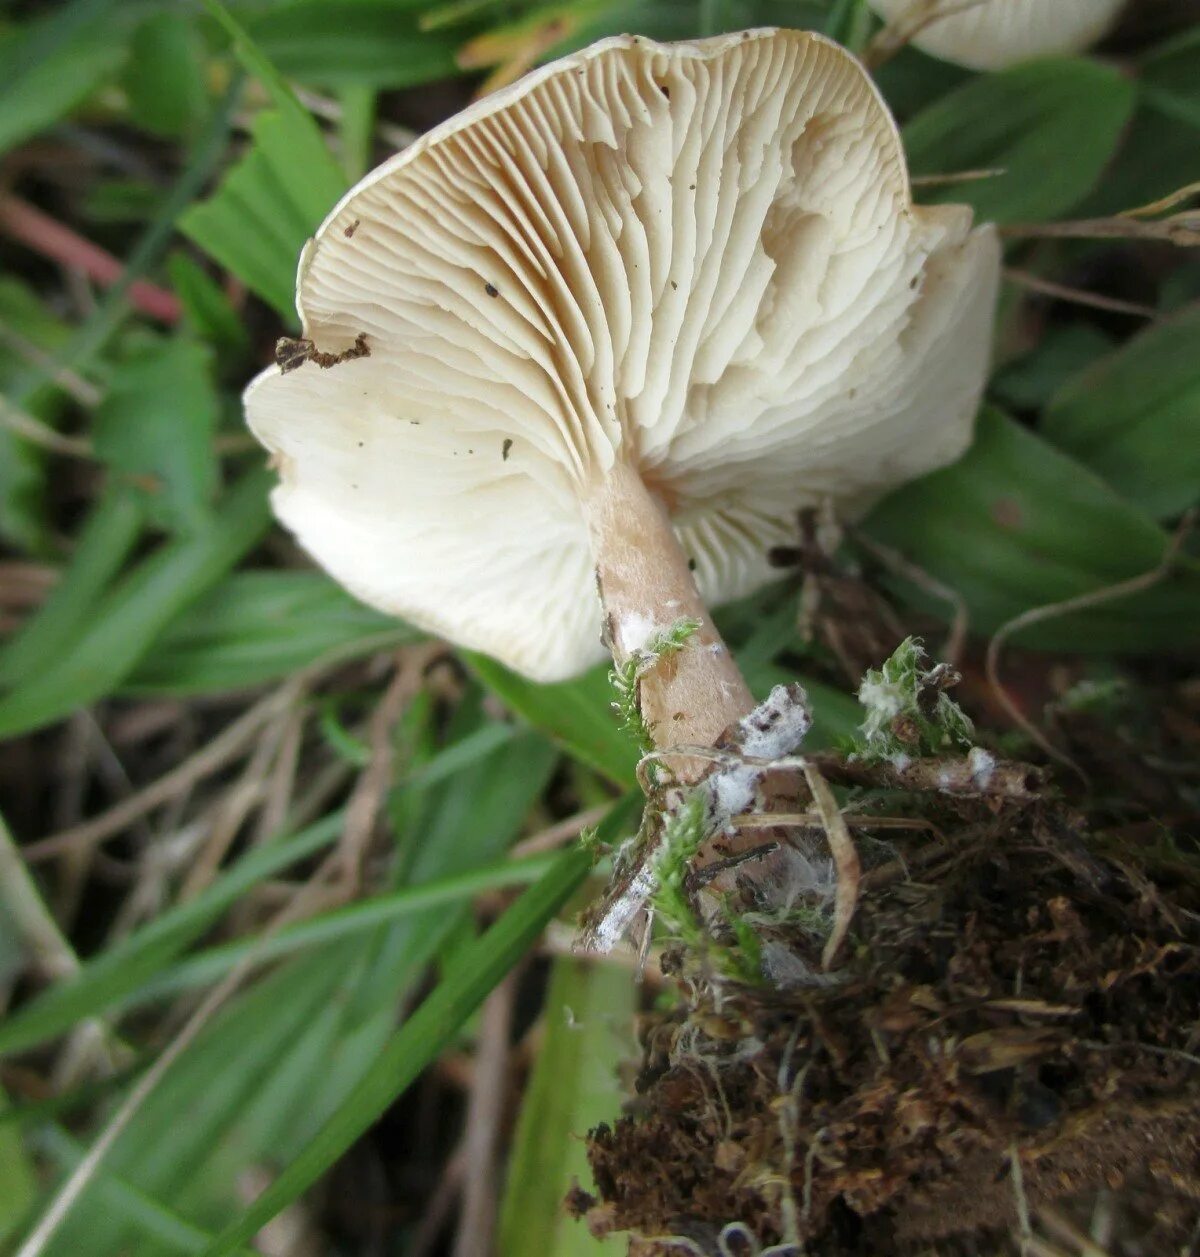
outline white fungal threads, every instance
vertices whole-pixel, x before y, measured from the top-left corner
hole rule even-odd
[[[994,756],[983,748],[976,746],[971,749],[968,755],[968,764],[973,784],[979,791],[986,791],[990,785],[997,766],[997,762]]]
[[[617,622],[615,629],[615,644],[624,655],[629,656],[645,649],[653,638],[669,629],[670,625],[661,624],[654,618],[635,611],[626,611]]]

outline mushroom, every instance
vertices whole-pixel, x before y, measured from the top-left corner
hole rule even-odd
[[[613,655],[624,663],[686,617],[700,625],[682,649],[646,668],[641,708],[657,744],[710,743],[754,704],[708,613],[708,605],[749,593],[773,577],[765,552],[792,539],[799,508],[832,499],[843,513],[858,511],[889,487],[954,460],[966,447],[987,369],[999,254],[991,228],[973,229],[967,207],[913,207],[899,135],[883,101],[856,59],[815,33],[764,29],[671,46],[629,36],[606,39],[478,102],[375,170],[341,200],[303,252],[297,278],[303,349],[256,378],[244,397],[249,424],[281,473],[273,508],[309,552],[357,597],[544,682],[572,676],[600,658],[600,603]]]
[[[1127,0],[973,0],[868,0],[872,8],[897,28],[916,31],[910,42],[932,56],[978,70],[994,70],[1037,57],[1078,51],[1097,41],[1113,24]]]

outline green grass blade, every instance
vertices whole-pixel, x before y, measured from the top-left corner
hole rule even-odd
[[[590,856],[582,847],[575,847],[557,857],[549,871],[461,956],[461,960],[407,1021],[327,1123],[252,1205],[233,1221],[204,1252],[204,1257],[225,1257],[254,1236],[262,1226],[316,1181],[354,1142],[445,1047],[476,1008],[532,944],[547,923],[585,879],[591,867]],[[600,829],[608,840],[618,840],[631,819],[629,807],[617,805]]]
[[[143,514],[134,494],[122,486],[110,484],[82,527],[71,562],[42,607],[0,651],[0,686],[12,686],[56,665],[95,611],[97,602],[122,567],[142,531]]]
[[[33,392],[52,378],[55,366],[81,371],[104,346],[129,312],[126,295],[130,286],[158,262],[169,246],[178,218],[206,184],[226,151],[230,122],[241,93],[242,78],[238,74],[214,109],[208,126],[196,145],[185,169],[175,178],[158,214],[146,228],[126,258],[120,278],[104,295],[94,312],[50,363],[31,366],[6,390],[16,406],[24,406]]]
[[[539,685],[519,676],[486,656],[464,651],[460,654],[480,680],[520,717],[549,736],[576,758],[618,785],[633,785],[638,753],[634,742],[621,731],[611,710],[613,695],[605,667],[596,668],[571,681]]]
[[[262,964],[302,949],[338,941],[428,909],[463,903],[486,891],[531,885],[547,872],[556,856],[548,854],[490,864],[458,875],[405,888],[315,916],[262,939],[251,937],[204,950],[156,976],[151,982],[131,995],[125,1006],[134,1006],[186,989],[214,982],[246,959]]]
[[[626,1238],[614,1236],[603,1241],[593,1238],[584,1224],[568,1218],[562,1202],[574,1179],[586,1188],[592,1183],[583,1136],[598,1123],[612,1120],[619,1114],[624,1096],[616,1068],[621,1060],[637,1056],[633,1025],[637,990],[627,971],[615,965],[564,958],[555,961],[545,1002],[542,1044],[522,1101],[500,1217],[497,1248],[504,1257],[614,1257],[626,1248]]]
[[[288,133],[294,145],[291,160],[309,183],[316,199],[323,200],[328,189],[344,190],[345,177],[326,145],[316,124],[283,77],[245,29],[219,0],[202,0],[204,7],[229,35],[236,54],[248,71],[260,80],[278,108],[289,120]],[[325,201],[326,209],[333,201]]]
[[[51,986],[0,1024],[0,1055],[19,1052],[61,1035],[78,1022],[101,1012],[146,983],[205,930],[253,885],[330,844],[340,831],[343,816],[336,812],[290,838],[273,841],[245,856],[194,899],[165,912],[133,934],[86,962],[76,978]]]
[[[416,629],[358,603],[325,575],[315,571],[242,570],[230,574],[195,603],[186,614],[169,625],[119,688],[126,694],[186,697],[249,688],[282,678],[331,656],[348,658],[421,639]]]
[[[248,474],[222,498],[211,522],[198,534],[166,544],[128,576],[95,609],[83,634],[71,642],[66,657],[53,668],[29,677],[0,701],[0,737],[9,737],[44,726],[110,693],[125,679],[158,635],[177,615],[229,570],[263,536],[271,519],[266,493],[271,477],[267,471],[256,471]]]

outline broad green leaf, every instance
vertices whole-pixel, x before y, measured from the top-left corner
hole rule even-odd
[[[345,189],[345,178],[326,149],[310,118],[300,123],[293,113],[274,109],[257,114],[251,126],[255,146],[226,176],[214,196],[189,208],[180,218],[181,230],[286,318],[293,319],[295,274],[301,249]],[[316,161],[311,151],[316,144],[324,158]]]
[[[345,189],[346,179],[317,126],[268,57],[219,0],[201,0],[205,7],[232,39],[239,59],[263,83],[275,105],[257,116],[251,126],[255,146],[228,174],[218,191],[206,201],[193,205],[180,219],[180,229],[290,321],[294,311],[293,291],[295,271],[301,249]]]
[[[290,837],[277,839],[249,853],[216,878],[210,886],[192,900],[169,909],[138,930],[85,963],[75,978],[50,986],[6,1019],[0,1027],[0,1054],[17,1053],[57,1037],[76,1024],[111,1007],[163,969],[251,887],[330,844],[340,830],[342,815],[334,814]]]
[[[269,472],[251,472],[223,496],[210,524],[195,535],[165,544],[123,579],[95,608],[81,635],[73,639],[63,659],[54,667],[24,678],[19,686],[0,699],[0,736],[10,737],[50,723],[115,690],[136,665],[161,631],[194,600],[230,570],[266,531],[270,518],[266,495]]]
[[[464,651],[461,655],[483,683],[525,721],[550,736],[573,756],[619,785],[633,785],[638,752],[632,740],[620,730],[611,708],[613,697],[607,667],[601,666],[569,681],[549,684],[539,684],[526,680],[486,656]]]
[[[315,1182],[444,1049],[478,1005],[527,950],[547,923],[585,879],[590,866],[588,854],[578,846],[560,855],[547,874],[466,950],[465,954],[383,1049],[339,1107],[256,1201],[232,1220],[205,1252],[203,1257],[224,1257],[258,1232],[261,1226]],[[618,808],[601,827],[602,836],[612,842],[625,835],[631,819],[627,809]]]
[[[126,487],[108,485],[81,528],[71,560],[42,606],[0,650],[0,687],[10,687],[57,666],[72,641],[83,633],[98,601],[122,567],[142,532],[143,516],[138,500]]]
[[[459,40],[451,36],[418,31],[418,18],[425,0],[411,0],[382,4],[375,0],[297,0],[256,18],[248,28],[266,57],[284,74],[307,83],[338,86],[357,84],[380,89],[398,89],[452,76],[458,72],[454,56]]]
[[[575,1180],[587,1190],[592,1184],[584,1137],[598,1123],[617,1118],[625,1095],[616,1070],[621,1061],[636,1059],[633,1019],[636,1008],[636,986],[622,967],[565,957],[555,961],[543,1009],[544,1031],[538,1056],[524,1094],[508,1166],[496,1249],[505,1257],[598,1257],[625,1252],[627,1238],[614,1236],[604,1241],[593,1239],[585,1224],[568,1218],[562,1201]]]
[[[420,635],[408,626],[358,603],[322,574],[316,572],[244,571],[231,574],[165,630],[121,686],[122,692],[181,696],[218,693],[261,684],[288,675],[334,653],[348,657],[419,639]]]
[[[1075,211],[1073,216],[1091,217],[1115,214],[1150,203],[1176,190],[1197,176],[1200,170],[1196,155],[1200,144],[1200,129],[1162,111],[1154,102],[1140,95],[1137,108],[1116,155],[1093,192]]]
[[[988,397],[1004,406],[1019,410],[1039,410],[1068,379],[1100,358],[1112,348],[1114,339],[1089,322],[1048,323],[1035,344],[1024,354],[1008,362],[994,374],[988,385]]]
[[[1052,442],[1086,464],[1135,505],[1156,518],[1170,517],[1200,502],[1200,307],[1195,307],[1150,328],[1064,385],[1053,399],[1043,421],[1042,432]]]
[[[157,135],[178,138],[192,134],[202,120],[208,101],[202,60],[204,49],[190,16],[183,12],[169,9],[147,17],[134,32],[130,46],[130,59],[124,75],[124,87],[129,98],[131,115],[136,124]]]
[[[65,117],[118,71],[127,53],[121,28],[102,17],[113,5],[113,0],[77,0],[23,27],[0,32],[0,154]]]
[[[112,369],[108,390],[95,413],[93,430],[96,453],[114,472],[142,491],[146,513],[160,525],[173,531],[197,532],[209,519],[219,473],[212,441],[220,405],[212,375],[210,351],[198,343],[178,336],[143,341]]]
[[[1156,569],[1167,551],[1168,535],[1089,470],[998,411],[986,408],[979,417],[975,442],[961,461],[892,493],[867,519],[867,531],[958,592],[968,605],[973,633],[988,635],[1024,611],[1105,588]],[[1045,620],[1015,636],[1013,641],[1030,647],[1086,653],[1141,652],[1193,646],[1200,609],[1200,574],[1195,563],[1184,559],[1181,571],[1152,589],[1078,613]],[[906,594],[936,614],[945,615],[944,608],[907,587]]]
[[[913,175],[942,174],[987,169],[1003,169],[1005,173],[992,178],[940,185],[920,192],[921,201],[971,204],[981,221],[1012,222],[1054,218],[1072,209],[1093,189],[1112,155],[1133,110],[1134,86],[1116,69],[1081,58],[1052,58],[977,77],[921,111],[902,130]]]

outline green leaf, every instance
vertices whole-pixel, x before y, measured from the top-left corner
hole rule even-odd
[[[547,684],[537,684],[517,675],[492,659],[476,653],[463,651],[461,655],[480,680],[520,717],[552,738],[574,757],[620,786],[634,784],[638,751],[634,742],[621,731],[612,710],[613,695],[606,666],[600,666],[570,681]]]
[[[1072,376],[1092,364],[1112,348],[1113,338],[1089,322],[1048,323],[1033,348],[1008,363],[994,374],[988,386],[989,397],[1002,405],[1020,410],[1037,410],[1043,407],[1053,393]]]
[[[1043,419],[1043,435],[1087,465],[1138,507],[1155,518],[1172,517],[1200,501],[1200,327],[1200,307],[1193,307],[1174,318],[1154,325],[1065,384],[1053,399]]]
[[[117,72],[127,54],[122,31],[110,21],[99,20],[113,0],[77,0],[56,12],[50,9],[46,16],[19,29],[0,33],[0,135],[0,154],[72,113],[99,86]]]
[[[130,46],[130,60],[124,75],[124,87],[129,98],[131,118],[139,126],[157,135],[178,138],[192,134],[203,119],[208,101],[202,60],[203,47],[190,17],[181,12],[166,10],[148,17],[135,31]]]
[[[258,113],[251,126],[255,147],[228,173],[214,196],[189,208],[180,218],[180,229],[221,264],[288,319],[293,319],[296,264],[303,246],[343,192],[347,183],[309,117],[299,123],[293,113],[276,109]],[[312,151],[315,144],[323,156],[319,161]]]
[[[283,8],[268,12],[253,22],[249,29],[263,51],[283,74],[310,83],[329,86],[364,85],[379,89],[400,89],[458,74],[454,54],[460,41],[451,36],[418,31],[418,19],[426,0],[381,4],[376,0],[297,0]]]
[[[0,650],[0,686],[12,686],[29,677],[54,668],[72,641],[80,635],[95,612],[96,604],[124,564],[142,531],[143,515],[135,496],[123,486],[108,486],[80,530],[72,559],[43,605]]]
[[[169,909],[138,930],[85,963],[76,977],[47,988],[0,1024],[0,1055],[20,1052],[59,1036],[81,1021],[107,1010],[163,969],[251,887],[330,844],[341,829],[342,815],[337,812],[291,837],[277,839],[245,855],[192,900]]]
[[[986,635],[1027,610],[1105,588],[1156,569],[1169,545],[1166,534],[1089,470],[998,411],[986,408],[980,415],[975,443],[961,461],[892,493],[867,519],[867,531],[958,592],[969,605],[972,632]],[[1200,570],[1185,559],[1179,572],[1148,590],[1073,615],[1050,618],[1015,635],[1014,641],[1030,647],[1086,653],[1146,652],[1194,645],[1196,623],[1200,615]],[[909,599],[944,617],[945,608],[897,581]]]
[[[133,352],[113,368],[108,391],[94,414],[94,438],[96,453],[112,470],[143,490],[147,513],[164,528],[195,532],[208,521],[219,474],[212,441],[219,410],[209,351],[198,343],[178,336],[141,342]]]
[[[527,950],[550,919],[582,883],[590,868],[590,856],[579,846],[560,855],[548,873],[462,954],[458,963],[409,1018],[320,1131],[281,1172],[260,1196],[228,1225],[205,1252],[203,1257],[224,1257],[257,1233],[263,1225],[317,1180],[442,1051],[481,1002]],[[619,807],[601,827],[603,836],[612,842],[623,834],[628,818]]]
[[[244,571],[231,574],[164,631],[120,688],[124,693],[182,696],[210,694],[251,687],[281,678],[333,654],[348,658],[420,639],[418,631],[357,602],[320,572]]]
[[[583,1137],[593,1126],[618,1117],[625,1096],[616,1071],[619,1063],[637,1056],[633,1028],[636,986],[619,966],[564,958],[555,961],[543,1010],[544,1034],[531,1077],[522,1100],[500,1217],[497,1250],[506,1257],[596,1257],[623,1252],[628,1240],[615,1236],[603,1241],[592,1238],[585,1224],[568,1218],[562,1203],[574,1180],[587,1188],[592,1181]]]
[[[950,174],[960,171],[1003,169],[1006,173],[992,178],[946,184],[921,192],[923,201],[971,204],[980,220],[1004,223],[1052,218],[1064,214],[1080,202],[1097,183],[1131,115],[1135,97],[1134,86],[1116,69],[1080,58],[1056,58],[1031,62],[998,73],[979,76],[920,112],[902,130],[913,175]]]
[[[161,631],[195,599],[231,569],[265,532],[271,519],[266,494],[271,477],[267,471],[250,473],[223,496],[210,524],[196,535],[171,542],[146,559],[96,606],[89,622],[57,666],[25,678],[18,687],[0,699],[0,737],[12,736],[46,725],[114,690],[136,665]]]

